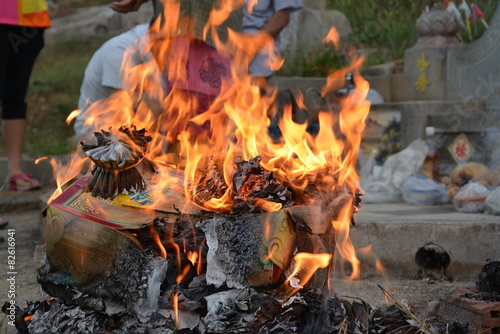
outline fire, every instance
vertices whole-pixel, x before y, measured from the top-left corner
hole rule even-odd
[[[349,236],[354,199],[334,196],[341,193],[353,195],[357,193],[358,178],[355,168],[365,120],[369,111],[369,103],[365,101],[369,85],[357,72],[363,59],[354,59],[351,65],[330,75],[322,92],[323,97],[328,98],[335,91],[344,87],[347,74],[352,72],[356,89],[349,90],[339,101],[339,111],[321,110],[319,114],[319,133],[314,136],[307,132],[308,123],[298,124],[292,120],[294,111],[291,105],[285,107],[283,118],[278,123],[282,136],[278,141],[269,136],[270,117],[276,112],[277,88],[269,94],[262,94],[261,89],[247,73],[248,64],[257,50],[270,46],[271,37],[265,34],[247,35],[228,30],[227,42],[217,35],[216,30],[235,8],[234,1],[224,1],[220,7],[212,12],[204,29],[204,37],[211,36],[220,56],[230,60],[230,71],[220,78],[219,93],[209,105],[202,106],[202,101],[186,88],[189,80],[186,68],[193,43],[191,34],[184,34],[193,24],[192,19],[179,14],[179,1],[165,1],[165,24],[161,25],[159,19],[151,25],[149,37],[140,42],[138,49],[142,56],[153,55],[149,61],[136,65],[132,64],[131,55],[127,55],[122,67],[130,88],[117,92],[107,99],[96,102],[89,108],[87,122],[105,130],[133,125],[146,129],[153,139],[145,156],[157,166],[159,173],[147,182],[154,186],[152,192],[156,201],[149,208],[161,207],[163,200],[161,195],[167,187],[184,196],[186,205],[177,209],[182,210],[191,205],[210,212],[230,213],[234,207],[235,185],[233,177],[238,159],[248,161],[260,156],[260,165],[293,190],[301,205],[341,203],[340,211],[330,222],[334,232],[336,249],[343,260],[351,263],[353,270],[349,278],[356,279],[360,276],[358,260]],[[305,285],[317,269],[330,266],[332,254],[312,254],[300,253],[295,256],[295,271],[289,277],[289,285],[297,279],[296,289]],[[75,178],[85,166],[86,159],[75,153],[70,164],[62,166],[53,161],[53,168],[57,170],[58,189],[53,198],[60,194],[65,183]],[[250,201],[262,211],[272,212],[282,210],[284,205],[265,199],[252,199],[250,189],[244,189],[238,195],[239,201]],[[200,191],[207,188],[205,175],[209,171],[218,171],[223,184],[215,188],[212,197],[201,196]],[[201,272],[201,245],[198,253],[189,254],[189,261]],[[164,259],[167,253],[157,233],[152,233]],[[338,35],[332,30],[326,39],[338,44]],[[188,272],[190,267],[179,268],[179,283]],[[178,265],[181,266],[180,247],[174,243]],[[300,95],[295,103],[303,110],[307,109]],[[283,59],[271,59],[273,67],[281,66]],[[162,80],[167,80],[171,86],[167,91],[163,90]],[[80,111],[74,111],[68,118],[70,122]]]
[[[200,246],[196,258],[197,258],[196,269],[197,274],[200,275],[202,272],[203,267],[202,265],[202,261],[201,261],[203,249],[205,242],[205,241],[202,242]],[[193,264],[195,264],[194,262]]]
[[[153,225],[151,225],[150,228],[152,237],[160,250],[160,255],[163,259],[167,259],[167,253],[165,248],[162,243],[158,234],[155,230]]]
[[[335,231],[336,250],[337,249],[341,258],[341,264],[347,261],[351,264],[352,269],[352,273],[347,277],[355,280],[359,279],[360,275],[359,261],[356,255],[354,247],[349,237],[350,221],[350,216],[349,212],[348,207],[343,207],[340,215],[340,219],[332,222],[333,227]]]
[[[174,320],[176,325],[180,324],[179,323],[179,297],[178,293],[176,293],[172,295],[172,300],[174,311]]]
[[[81,110],[77,109],[73,111],[68,115],[68,116],[66,120],[66,123],[68,124],[72,123],[70,122],[75,119],[81,112]]]
[[[176,282],[177,283],[179,283],[183,281],[183,280],[189,272],[190,271],[190,267],[189,266],[185,266],[182,270],[181,274],[177,277]]]
[[[196,265],[196,264],[198,260],[198,253],[194,252],[189,252],[187,256],[189,261],[194,265]]]
[[[41,163],[40,162],[48,159],[48,157],[39,157],[41,158],[37,158],[34,163],[37,164]]]
[[[75,179],[83,172],[85,173],[88,167],[89,160],[77,152],[74,152],[70,157],[70,161],[65,164],[61,162],[54,158],[50,158],[50,164],[54,172],[57,188],[53,194],[49,197],[48,204],[62,193],[66,184]]]
[[[251,13],[253,12],[253,8],[258,2],[258,0],[252,0],[248,2],[248,12]]]
[[[325,37],[324,42],[328,43],[330,42],[334,44],[337,49],[339,48],[340,41],[340,37],[336,29],[331,28],[327,36]]]
[[[305,286],[310,279],[319,268],[326,268],[330,263],[332,256],[331,254],[320,254],[298,253],[294,258],[295,264],[295,268],[293,272],[290,276],[287,281],[287,285],[293,288],[291,293],[288,295],[293,295],[297,291]]]

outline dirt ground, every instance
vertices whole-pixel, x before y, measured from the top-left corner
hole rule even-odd
[[[37,252],[37,247],[40,243],[41,237],[41,220],[39,211],[28,211],[19,213],[3,214],[2,217],[9,220],[10,224],[7,228],[0,230],[0,236],[4,237],[6,240],[0,244],[0,255],[2,259],[2,269],[0,273],[1,288],[0,295],[1,306],[7,300],[10,288],[8,278],[15,276],[15,301],[17,306],[24,308],[27,301],[43,300],[50,297],[42,292],[36,280],[36,269],[42,265],[43,259],[43,252]],[[365,274],[360,281],[349,281],[342,279],[332,279],[332,288],[339,297],[354,298],[359,298],[375,307],[384,307],[385,303],[384,296],[378,285],[383,287],[400,302],[412,306],[417,315],[424,317],[428,302],[435,301],[447,295],[454,289],[458,287],[467,287],[474,286],[474,281],[439,282],[432,284],[419,280],[408,278],[383,278]],[[9,231],[14,231],[15,245],[15,275],[10,274],[11,270],[7,266],[8,252],[7,237]],[[17,333],[14,327],[5,325],[4,319],[1,333]]]
[[[41,219],[39,211],[29,211],[4,214],[1,217],[9,221],[9,225],[0,231],[0,236],[6,239],[0,245],[1,269],[0,276],[1,285],[0,296],[0,302],[2,307],[5,301],[14,300],[17,306],[24,308],[27,301],[31,301],[42,300],[48,296],[42,294],[41,290],[36,280],[35,269],[40,267],[44,257],[35,259],[35,251],[40,242],[40,234]],[[14,268],[10,268],[9,260],[14,260],[8,256],[13,254],[12,249],[15,251],[15,259]],[[16,333],[16,330],[11,326],[7,326],[7,333]],[[15,288],[13,289],[8,279],[15,277]],[[14,246],[9,248],[9,236],[14,238]],[[2,325],[5,326],[5,319],[3,318]],[[10,248],[11,254],[8,253]]]

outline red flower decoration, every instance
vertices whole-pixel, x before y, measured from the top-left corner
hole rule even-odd
[[[456,147],[455,148],[455,152],[458,158],[459,157],[461,159],[465,158],[467,155],[467,151],[468,151],[466,143],[460,142],[462,143],[457,143]]]

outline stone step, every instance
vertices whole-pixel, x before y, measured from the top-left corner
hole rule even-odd
[[[403,277],[414,277],[418,271],[418,267],[415,263],[415,256],[418,250],[429,243],[433,243],[444,249],[450,256],[451,262],[448,268],[453,278],[474,278],[484,265],[487,259],[500,259],[500,216],[495,216],[479,213],[464,213],[456,211],[452,204],[425,206],[420,206],[403,203],[373,203],[365,204],[361,203],[362,207],[355,218],[357,223],[350,231],[351,239],[357,250],[371,246],[372,255],[364,255],[358,253],[362,262],[366,266],[374,266],[374,257],[379,260],[390,276]]]
[[[0,194],[0,215],[4,213],[23,212],[33,210],[40,210],[40,213],[43,209],[44,205],[49,197],[47,194],[52,194],[55,189],[50,187],[45,187],[39,190],[27,191],[9,191],[3,190]]]

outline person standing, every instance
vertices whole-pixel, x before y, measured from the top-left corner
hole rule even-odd
[[[7,182],[7,189],[12,191],[19,190],[30,190],[40,188],[40,182],[27,173],[23,172],[21,165],[23,147],[27,124],[27,105],[25,100],[28,86],[35,60],[44,46],[43,31],[51,25],[47,4],[45,0],[1,0],[0,5],[0,99],[2,103],[2,136],[6,148],[8,161]]]
[[[270,66],[270,59],[277,56],[279,53],[280,32],[289,24],[291,13],[295,11],[303,8],[302,0],[245,0],[245,4],[243,8],[243,33],[254,34],[261,32],[267,33],[274,38],[274,54],[270,55],[266,50],[260,50],[254,57],[249,66],[249,73],[257,80],[264,80],[268,81],[274,73]]]

